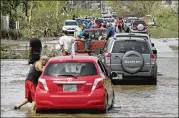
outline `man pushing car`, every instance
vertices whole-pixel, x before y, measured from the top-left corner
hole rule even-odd
[[[41,60],[39,60],[33,64],[25,81],[25,98],[20,104],[15,106],[14,109],[20,109],[21,107],[29,102],[32,103],[31,109],[32,113],[35,109],[35,95],[36,87],[38,83],[38,80],[41,75],[43,70],[43,65],[44,67],[47,62],[48,62],[49,58],[50,57],[44,56],[43,56],[39,59]]]

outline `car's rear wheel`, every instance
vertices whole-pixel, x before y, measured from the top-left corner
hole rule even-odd
[[[155,71],[151,77],[150,75],[148,80],[151,85],[157,85],[157,66],[155,70]]]
[[[156,73],[152,76],[151,77],[151,81],[152,85],[157,85],[157,72],[154,72]]]

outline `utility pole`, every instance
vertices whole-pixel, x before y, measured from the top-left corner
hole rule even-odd
[[[100,2],[101,6],[100,4],[101,8],[101,14],[103,11],[103,0],[101,0],[101,4]]]
[[[59,1],[57,1],[56,8],[56,20],[58,18],[58,14],[59,10],[58,11],[59,7],[58,9]]]

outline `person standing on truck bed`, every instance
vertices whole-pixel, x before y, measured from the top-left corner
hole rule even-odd
[[[30,44],[30,48],[29,63],[31,66],[33,64],[40,59],[40,57],[42,49],[42,45],[41,40],[35,37],[35,33],[33,32],[31,33]]]

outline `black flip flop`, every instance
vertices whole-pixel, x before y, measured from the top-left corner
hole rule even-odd
[[[20,109],[20,107],[14,106],[15,111],[16,109]]]

